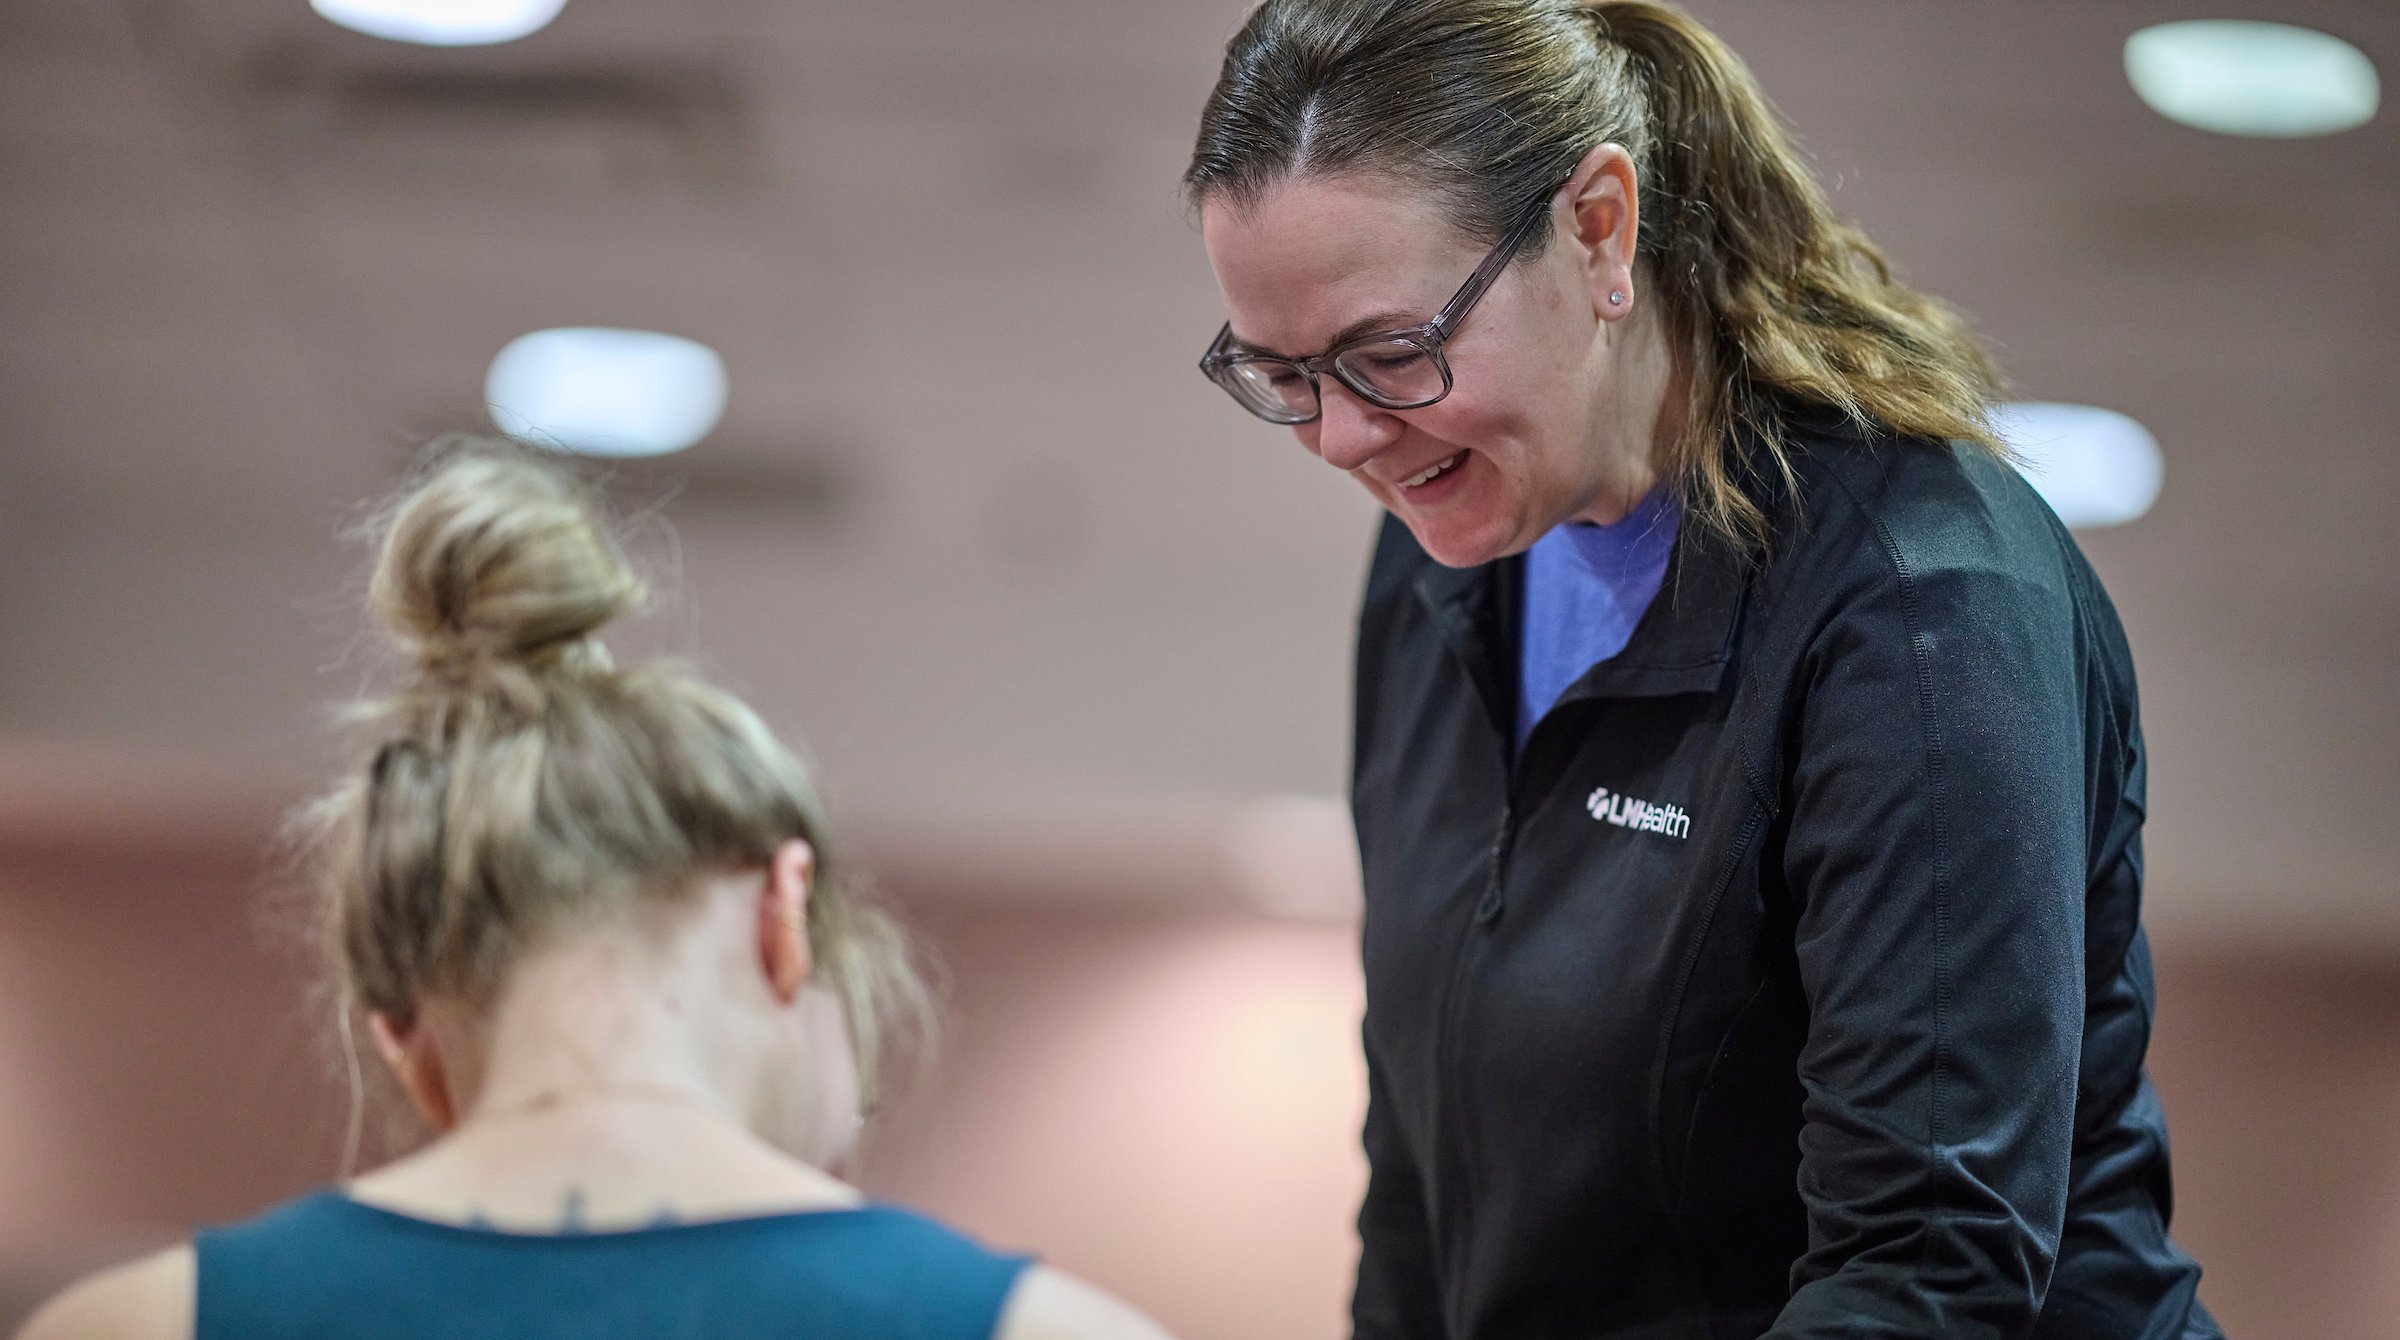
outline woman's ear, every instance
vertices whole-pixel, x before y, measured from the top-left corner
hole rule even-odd
[[[458,1115],[449,1077],[439,1050],[432,1042],[432,1030],[413,1023],[403,1026],[384,1013],[374,1012],[369,1015],[369,1027],[378,1050],[423,1119],[437,1132],[447,1133],[457,1125]]]
[[[813,966],[807,928],[807,901],[816,871],[813,847],[803,839],[790,839],[779,846],[771,858],[761,889],[758,913],[758,929],[762,969],[777,1000],[787,1006],[797,999],[808,981]]]
[[[1596,315],[1610,321],[1632,314],[1639,298],[1633,284],[1639,225],[1638,175],[1630,154],[1620,145],[1609,143],[1594,147],[1580,161],[1564,189],[1576,241]]]

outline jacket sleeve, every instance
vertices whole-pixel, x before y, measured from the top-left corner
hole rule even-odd
[[[1799,1182],[1810,1233],[1772,1337],[2023,1337],[2037,1320],[2063,1231],[2083,1008],[2084,768],[2072,610],[2062,592],[1992,564],[1912,568],[1885,540],[1889,565],[1852,592],[1813,643],[1784,760],[1788,825],[1782,864],[1796,903],[1796,950],[1811,1017],[1798,1068],[1804,1093]]]
[[[1352,1306],[1354,1340],[1437,1340],[1444,1334],[1431,1254],[1431,1239],[1418,1169],[1395,1122],[1371,1038],[1366,1043],[1369,1096],[1363,1141],[1369,1164],[1369,1183],[1357,1220],[1361,1251]]]

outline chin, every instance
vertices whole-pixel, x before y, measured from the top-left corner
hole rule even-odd
[[[1378,501],[1405,523],[1421,548],[1435,561],[1447,567],[1464,569],[1483,565],[1527,548],[1540,533],[1525,533],[1524,498],[1519,487],[1480,450],[1469,448],[1451,489],[1422,504],[1411,503],[1410,496],[1392,488],[1374,488]]]
[[[1433,559],[1444,566],[1459,569],[1477,567],[1507,556],[1523,548],[1509,528],[1489,523],[1462,525],[1448,518],[1436,520],[1411,515],[1404,510],[1398,513],[1421,548]]]

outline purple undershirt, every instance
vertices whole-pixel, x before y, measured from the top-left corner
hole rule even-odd
[[[1589,667],[1618,654],[1661,587],[1679,527],[1681,511],[1670,489],[1659,487],[1618,523],[1602,526],[1570,521],[1553,528],[1527,551],[1524,572],[1516,736],[1521,750],[1536,722]]]

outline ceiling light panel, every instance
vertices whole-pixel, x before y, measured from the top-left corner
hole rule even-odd
[[[1992,427],[2017,456],[2020,470],[2069,527],[2087,529],[2121,525],[2147,513],[2163,487],[2163,459],[2153,436],[2140,423],[2121,413],[2092,406],[2045,402],[2014,402],[1993,407]]]
[[[543,28],[559,14],[566,0],[309,0],[313,11],[337,25],[376,37],[396,41],[439,46],[487,45],[517,40]]]
[[[2127,76],[2141,98],[2164,117],[2194,127],[2231,136],[2294,137],[2333,134],[2368,123],[2379,106],[2379,79],[2373,63],[2360,49],[2328,33],[2282,23],[2201,19],[2163,24],[2136,31],[2127,39],[2124,55]]]
[[[599,327],[572,327],[536,331],[513,340],[496,356],[487,375],[486,396],[494,422],[511,437],[590,455],[616,457],[661,455],[694,446],[716,426],[726,406],[728,384],[724,362],[714,350],[691,339],[649,331]]]

